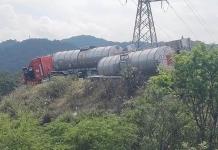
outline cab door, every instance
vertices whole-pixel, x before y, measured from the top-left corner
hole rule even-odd
[[[39,82],[41,82],[43,78],[43,70],[41,62],[41,59],[39,58],[35,58],[37,59],[32,60],[32,62],[30,66],[31,67],[32,67],[35,77],[34,81]]]

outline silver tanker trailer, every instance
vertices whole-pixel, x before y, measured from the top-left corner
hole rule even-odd
[[[125,54],[126,60],[124,60],[122,60],[122,55],[111,56],[109,57],[105,57],[99,61],[97,69],[99,77],[100,76],[121,76],[122,64],[126,62],[130,66],[136,68],[138,72],[148,75],[153,74],[158,71],[157,70],[158,66],[160,66],[167,67],[172,65],[172,59],[171,61],[172,56],[175,51],[170,47],[166,46],[161,46],[163,47],[159,47],[151,49],[146,49],[141,51],[131,52],[127,54]]]
[[[108,46],[106,47],[100,47],[91,49],[79,50],[75,50],[60,52],[53,54],[53,60],[54,68],[55,72],[60,72],[65,71],[70,72],[73,74],[79,73],[79,72],[84,74],[84,76],[91,75],[98,71],[96,70],[98,62],[103,58],[105,57],[117,55],[123,53],[123,48],[122,48],[119,46]]]

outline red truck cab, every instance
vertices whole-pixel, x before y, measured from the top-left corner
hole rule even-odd
[[[29,65],[28,67],[24,67],[23,70],[24,80],[25,84],[36,84],[41,83],[43,79],[48,78],[53,70],[53,63],[52,56],[50,55],[48,56],[44,56],[37,58],[33,59]]]

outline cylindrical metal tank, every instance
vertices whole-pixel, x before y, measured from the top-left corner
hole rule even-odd
[[[75,50],[60,52],[55,53],[53,56],[54,70],[57,71],[64,71],[73,69],[77,69],[82,68],[80,69],[89,68],[97,68],[97,65],[100,60],[105,57],[117,55],[122,53],[123,51],[123,49],[119,46],[110,46],[106,47],[101,47],[85,50],[84,51],[80,50]]]
[[[158,65],[163,66],[167,66],[171,64],[170,59],[174,51],[173,52],[172,48],[165,46],[161,47],[151,49],[147,49],[142,51],[130,52],[128,55],[127,64],[132,67],[134,67],[140,72],[144,74],[151,74],[156,72],[157,71],[157,67]],[[115,76],[120,75],[121,68],[120,65],[121,62],[119,54],[118,56],[104,57],[106,58],[101,59],[99,63],[98,64],[98,69],[97,67],[98,73],[99,75],[110,76]]]
[[[78,56],[78,68],[96,68],[98,63],[101,59],[105,57],[117,55],[122,53],[123,51],[123,49],[119,46],[109,46],[107,47],[100,47],[84,51],[81,51]]]
[[[80,50],[72,50],[70,51],[58,52],[53,55],[54,70],[57,71],[62,71],[74,68],[77,68],[78,64],[77,62],[78,56],[80,52]]]
[[[119,75],[120,71],[120,55],[115,55],[117,56],[104,57],[103,60],[102,58],[98,64],[97,71],[98,69],[98,74],[101,75],[110,76]]]

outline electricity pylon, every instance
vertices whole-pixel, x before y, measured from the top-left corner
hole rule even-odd
[[[164,1],[162,0],[138,0],[137,12],[136,17],[134,31],[133,38],[133,42],[138,50],[141,48],[143,42],[144,43],[145,43],[147,47],[157,47],[158,45],[156,31],[155,29],[153,17],[151,7],[151,2]]]

